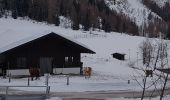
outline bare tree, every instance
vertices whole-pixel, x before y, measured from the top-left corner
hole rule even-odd
[[[137,66],[138,64],[137,65],[133,64],[129,65],[132,67],[133,65],[133,67],[139,76],[140,75],[142,78],[142,82],[138,81],[140,80],[135,77],[137,76],[133,76],[136,78],[134,80],[139,84],[142,89],[142,93],[141,100],[145,99],[144,98],[146,89],[150,89],[148,88],[153,87],[155,88],[151,94],[150,98],[151,97],[152,98],[154,92],[158,89],[157,86],[159,85],[163,86],[159,89],[161,90],[159,96],[160,94],[160,100],[162,100],[164,93],[169,74],[159,73],[155,70],[158,68],[159,68],[163,69],[168,67],[169,69],[168,58],[168,45],[164,40],[160,39],[159,40],[157,39],[155,43],[151,42],[150,39],[147,38],[145,41],[143,41],[139,48],[142,56],[142,60],[143,66],[141,67]],[[148,85],[147,81],[148,78],[152,79],[150,80],[152,81],[148,81],[149,83]],[[154,74],[154,78],[153,76]]]
[[[168,45],[165,41],[164,43],[162,39],[161,38],[160,49],[160,56],[159,54],[160,58],[160,65],[161,69],[165,69],[170,68],[169,66],[168,57]],[[160,76],[164,79],[162,80],[163,82],[162,81],[163,85],[161,89],[160,100],[162,100],[164,95],[164,93],[168,79],[169,73],[166,73],[162,72]]]
[[[143,87],[141,88],[143,88],[141,100],[143,100],[146,88],[147,78],[150,74],[152,77],[152,70],[148,70],[151,69],[150,65],[153,59],[153,56],[154,52],[153,54],[154,48],[154,46],[153,45],[147,37],[146,41],[144,41],[140,47],[141,53],[142,53],[143,63],[144,67],[143,70],[145,74],[143,77],[143,79],[142,83]]]

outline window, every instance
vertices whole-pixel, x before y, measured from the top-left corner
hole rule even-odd
[[[73,62],[73,57],[71,57],[71,62]]]
[[[26,68],[26,58],[24,57],[19,57],[17,60],[17,66],[20,68]]]
[[[65,57],[65,63],[68,63],[68,58],[70,57]]]
[[[69,65],[72,64],[74,59],[72,58],[74,57],[65,57],[65,64]]]

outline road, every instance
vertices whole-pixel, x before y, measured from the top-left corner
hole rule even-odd
[[[141,91],[133,91],[127,90],[123,90],[121,91],[101,91],[85,92],[52,92],[50,93],[50,97],[59,97],[63,99],[61,100],[104,100],[110,98],[118,98],[122,97],[127,98],[140,98],[142,93]],[[33,96],[44,96],[44,92],[34,92],[26,91],[16,90],[10,89],[9,95],[16,96],[23,96],[24,94],[25,98],[27,95],[28,97]],[[147,91],[145,92],[145,96],[150,97],[151,95],[154,96],[159,96],[160,92],[159,90],[158,90],[153,93],[153,91]],[[165,95],[170,94],[170,88],[165,91]],[[4,95],[4,93],[0,92],[1,95]],[[0,88],[1,92],[3,88]]]
[[[96,91],[92,92],[61,92],[51,93],[51,96],[61,97],[64,100],[104,100],[110,98],[118,98],[122,97],[127,98],[140,98],[142,93],[140,90],[140,92],[138,91],[139,92],[135,91]],[[150,97],[151,95],[154,96],[159,96],[160,92],[159,89],[157,92],[156,90],[153,94],[153,91],[147,91],[145,94],[146,97]],[[170,94],[170,89],[168,89],[165,91],[165,95]]]

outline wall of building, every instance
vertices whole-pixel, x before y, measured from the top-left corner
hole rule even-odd
[[[2,72],[2,68],[0,68],[0,75],[4,74]]]
[[[7,75],[18,76],[29,76],[30,75],[29,70],[30,69],[17,69],[13,70],[7,70]]]
[[[53,74],[80,74],[80,68],[75,68],[77,67],[73,68],[53,68]]]

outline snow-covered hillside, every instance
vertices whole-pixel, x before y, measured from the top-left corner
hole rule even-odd
[[[93,31],[92,32],[86,31],[74,31],[70,29],[66,29],[52,25],[50,25],[43,23],[38,23],[31,20],[14,19],[10,18],[6,19],[1,17],[0,22],[0,39],[3,39],[3,41],[0,45],[0,49],[9,45],[12,43],[23,40],[25,38],[33,36],[37,34],[42,34],[50,32],[55,32],[59,34],[62,34],[79,42],[86,45],[91,49],[97,53],[95,54],[82,54],[81,59],[85,67],[92,67],[93,73],[91,79],[86,79],[81,76],[70,77],[70,84],[68,87],[66,84],[66,76],[51,76],[50,79],[49,84],[52,88],[51,89],[52,92],[59,92],[63,91],[64,92],[75,91],[79,92],[86,91],[97,91],[118,90],[122,90],[129,91],[134,90],[138,91],[141,90],[140,86],[133,79],[133,75],[137,75],[136,74],[133,69],[128,66],[130,62],[137,62],[136,58],[140,59],[140,55],[139,46],[145,39],[144,37],[135,36],[131,36],[124,34],[112,32],[113,33],[106,33],[102,31],[101,32]],[[12,83],[8,83],[8,79],[1,79],[0,85],[24,85],[27,83],[27,79],[12,79]],[[120,61],[116,59],[112,58],[111,54],[117,52],[126,54],[126,61]],[[45,77],[41,77],[41,79],[30,83],[32,85],[44,85]],[[42,91],[44,90],[33,88],[16,88],[18,89],[28,91]],[[130,80],[130,84],[128,84],[128,80]],[[141,66],[143,65],[139,63]]]
[[[62,27],[56,27],[53,25],[48,25],[43,23],[39,23],[31,21],[21,20],[17,20],[10,18],[6,19],[1,17],[0,22],[1,26],[0,27],[0,39],[3,40],[3,43],[0,43],[0,47],[2,50],[7,47],[14,43],[16,43],[19,41],[24,41],[25,38],[31,37],[37,34],[42,34],[47,33],[54,32],[65,35],[78,41],[86,45],[91,49],[96,52],[96,55],[92,55],[86,56],[86,54],[81,56],[84,63],[84,66],[87,66],[94,67],[94,71],[101,71],[105,73],[110,73],[110,74],[114,73],[116,75],[125,74],[122,76],[129,74],[130,68],[126,67],[127,66],[127,62],[117,61],[119,60],[112,59],[111,54],[116,52],[125,53],[127,58],[128,59],[132,59],[137,56],[136,55],[137,50],[138,46],[144,38],[138,37],[134,37],[123,34],[117,33],[113,33],[97,32],[95,31],[91,33],[93,34],[88,34],[91,32],[87,31],[83,31],[79,30],[80,31],[74,31],[70,29],[60,28]],[[123,73],[118,73],[121,71],[126,71]],[[105,70],[103,70],[104,65],[105,66]],[[110,68],[112,69],[114,70],[110,70]],[[116,44],[119,43],[119,45]],[[119,71],[116,70],[121,70]]]
[[[161,7],[165,6],[166,3],[170,3],[170,1],[168,0],[151,0],[154,2],[159,6]]]
[[[160,17],[158,15],[154,13],[144,5],[143,6],[142,0],[117,0],[116,1],[115,5],[114,6],[114,1],[112,0],[105,0],[109,7],[113,10],[114,10],[119,13],[123,14],[127,16],[134,22],[139,26],[140,26],[145,22],[147,24],[149,20],[148,19],[149,14],[150,14],[156,17]],[[154,18],[153,16],[153,18],[152,21]]]

